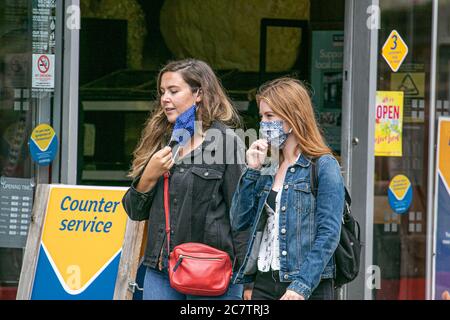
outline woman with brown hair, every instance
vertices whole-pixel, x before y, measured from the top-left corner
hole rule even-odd
[[[123,198],[124,207],[131,220],[148,220],[148,239],[143,263],[147,268],[144,283],[143,298],[152,300],[167,299],[171,300],[198,299],[242,299],[242,285],[231,284],[223,296],[212,297],[183,294],[171,287],[168,275],[168,253],[180,244],[193,243],[205,244],[225,252],[229,255],[235,269],[239,268],[247,241],[246,232],[232,232],[229,215],[231,200],[244,166],[245,151],[242,143],[231,129],[239,123],[238,115],[211,68],[204,62],[192,59],[170,62],[160,71],[157,83],[159,95],[159,103],[153,116],[149,118],[138,146],[134,153],[131,175],[134,179],[130,188]],[[165,226],[164,177],[169,171],[170,226]],[[167,243],[170,238],[168,250]]]
[[[251,234],[245,259],[236,277],[235,282],[255,284],[244,293],[244,298],[294,300],[317,299],[334,299],[334,288],[335,264],[333,255],[339,241],[344,202],[344,187],[339,165],[323,138],[316,122],[310,96],[301,82],[290,78],[279,78],[264,85],[258,90],[257,101],[261,118],[260,128],[262,139],[255,141],[247,152],[247,168],[243,174],[233,198],[231,213],[233,230],[237,231],[248,230]],[[312,191],[311,172],[317,166],[317,192],[315,198]],[[269,149],[271,153],[271,161],[267,161]]]

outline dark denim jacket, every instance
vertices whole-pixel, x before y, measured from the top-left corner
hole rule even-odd
[[[331,278],[335,277],[335,266],[333,255],[339,241],[344,203],[344,186],[339,165],[335,158],[330,155],[324,155],[317,160],[318,172],[317,182],[318,187],[316,200],[311,192],[310,177],[310,170],[311,160],[301,154],[296,163],[288,168],[283,186],[281,198],[279,227],[280,233],[280,281],[292,282],[287,288],[303,295],[307,300],[314,289],[318,286],[321,279]],[[233,198],[231,209],[232,226],[234,230],[251,230],[251,237],[243,265],[234,279],[235,283],[252,281],[257,269],[257,261],[262,234],[264,219],[263,208],[273,184],[273,174],[263,174],[259,171],[248,168],[243,174]]]
[[[170,171],[170,180],[169,184],[171,237],[170,250],[181,243],[196,242],[207,244],[228,253],[233,261],[237,258],[235,268],[237,268],[244,258],[249,237],[249,232],[232,232],[229,212],[233,195],[242,172],[245,167],[244,162],[245,147],[236,135],[224,125],[215,121],[210,128],[215,130],[206,130],[206,138],[202,145],[191,153],[191,157],[184,158],[182,162],[175,164]],[[163,202],[163,176],[159,179],[156,185],[147,193],[137,192],[136,187],[141,177],[137,177],[123,198],[123,205],[130,219],[140,221],[149,219],[148,230],[148,238],[143,265],[158,269],[159,256],[163,253],[162,266],[165,271],[167,264],[167,249],[165,229],[165,218]],[[211,163],[208,159],[214,159],[216,163]]]

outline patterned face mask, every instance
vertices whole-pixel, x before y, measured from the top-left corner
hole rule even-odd
[[[194,104],[188,109],[177,117],[174,127],[172,135],[170,141],[183,145],[194,135],[195,117],[197,106]]]
[[[270,146],[275,148],[282,149],[289,135],[292,131],[292,129],[287,133],[284,132],[283,127],[283,121],[277,120],[278,121],[260,122],[260,131],[263,139],[266,139]]]

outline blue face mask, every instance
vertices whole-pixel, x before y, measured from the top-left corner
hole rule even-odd
[[[173,132],[170,141],[172,142],[169,144],[176,143],[182,146],[182,145],[186,144],[189,139],[194,135],[195,120],[195,116],[197,108],[195,104],[188,109],[177,117],[173,130]]]
[[[292,131],[292,129],[287,133],[284,132],[283,127],[283,121],[277,120],[278,121],[260,122],[260,129],[262,138],[267,140],[268,144],[272,147],[282,149],[289,135]]]

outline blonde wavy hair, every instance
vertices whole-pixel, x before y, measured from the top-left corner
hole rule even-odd
[[[178,72],[190,87],[193,93],[200,89],[202,98],[198,105],[201,112],[201,118],[196,121],[201,121],[203,130],[207,130],[211,125],[213,121],[219,121],[233,128],[240,126],[240,121],[239,116],[214,72],[208,64],[202,61],[194,59],[186,59],[168,63],[159,73],[157,80],[157,87],[158,91],[157,100],[157,105],[154,111],[147,121],[139,142],[137,147],[133,153],[133,160],[131,169],[128,175],[133,178],[137,177],[141,172],[146,164],[148,159],[156,152],[165,146],[168,142],[172,133],[173,125],[168,121],[161,104],[160,87],[162,75],[167,72]]]
[[[262,99],[269,105],[274,113],[288,123],[299,143],[298,147],[301,152],[307,156],[314,158],[327,154],[333,154],[331,149],[327,145],[315,118],[314,111],[309,93],[301,81],[288,77],[284,77],[273,80],[262,85],[257,92],[256,99],[259,106]]]

